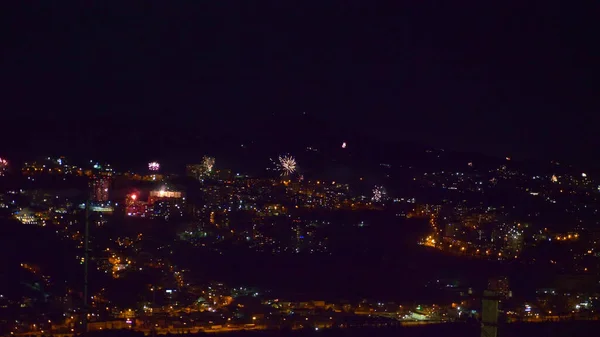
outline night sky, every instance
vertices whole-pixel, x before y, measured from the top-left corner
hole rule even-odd
[[[408,6],[396,1],[336,1],[327,6],[323,1],[175,1],[113,2],[111,7],[99,1],[19,1],[5,2],[0,10],[3,35],[0,68],[3,135],[0,152],[19,148],[34,152],[36,143],[54,144],[43,129],[63,125],[57,137],[75,144],[89,129],[104,130],[114,137],[128,129],[155,134],[168,124],[171,130],[195,128],[206,136],[239,133],[252,137],[252,127],[274,118],[298,137],[311,137],[310,133],[294,130],[294,123],[285,123],[286,119],[304,112],[340,130],[369,136],[382,141],[413,141],[434,146],[501,156],[587,159],[594,163],[600,140],[598,134],[599,90],[598,6],[579,7],[572,1],[504,1],[494,8],[489,1],[410,1]]]

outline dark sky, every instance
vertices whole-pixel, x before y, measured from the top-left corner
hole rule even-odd
[[[177,1],[111,2],[111,7],[100,1],[13,1],[11,5],[2,3],[2,44],[0,70],[2,112],[0,119],[4,127],[4,138],[13,137],[12,143],[36,144],[42,127],[63,123],[73,142],[87,128],[117,124],[158,133],[164,124],[197,126],[200,133],[215,134],[239,132],[275,114],[281,120],[304,111],[338,127],[385,140],[411,140],[436,146],[499,155],[544,158],[557,157],[594,158],[598,147],[599,77],[598,16],[600,6],[579,7],[574,1],[504,1],[493,7],[489,1],[408,1],[406,6],[397,1],[332,1],[330,6],[323,1]],[[13,145],[3,141],[0,150]],[[294,125],[281,125],[293,130]]]

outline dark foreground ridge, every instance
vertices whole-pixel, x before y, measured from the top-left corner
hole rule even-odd
[[[373,328],[329,329],[316,330],[312,329],[294,330],[271,330],[227,332],[219,333],[219,336],[248,337],[287,336],[302,337],[306,336],[323,337],[345,336],[343,337],[398,336],[414,337],[429,336],[462,337],[471,337],[480,336],[480,328],[477,324],[447,323],[449,324],[428,325],[413,327]],[[499,328],[498,336],[523,337],[528,336],[567,337],[578,337],[597,336],[597,332],[600,327],[600,322],[580,322],[519,323],[511,324]],[[126,330],[106,330],[87,333],[89,337],[143,337],[145,333]],[[212,333],[201,332],[197,333],[182,333],[189,336],[203,336],[208,335]],[[170,333],[164,336],[171,336]]]

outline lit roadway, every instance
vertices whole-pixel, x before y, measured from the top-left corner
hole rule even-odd
[[[266,329],[266,326],[237,326],[233,327],[233,326],[228,327],[224,326],[219,328],[205,328],[201,327],[181,328],[156,328],[155,330],[156,334],[163,335],[168,333],[175,334],[181,334],[189,332],[192,333],[204,332],[207,333],[230,332],[246,330],[262,330]],[[72,337],[76,334],[72,333],[56,333],[48,331],[40,332],[42,331],[35,331],[33,332],[27,332],[23,333],[11,334],[11,336],[34,336],[51,335],[55,337]],[[146,335],[151,335],[152,329],[147,328],[145,329],[140,329],[132,328],[132,330],[142,332]]]

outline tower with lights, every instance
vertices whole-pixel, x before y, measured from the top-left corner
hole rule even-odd
[[[92,183],[92,202],[101,203],[106,203],[109,199],[109,195],[110,181],[108,177],[101,176],[99,177],[95,177]]]

